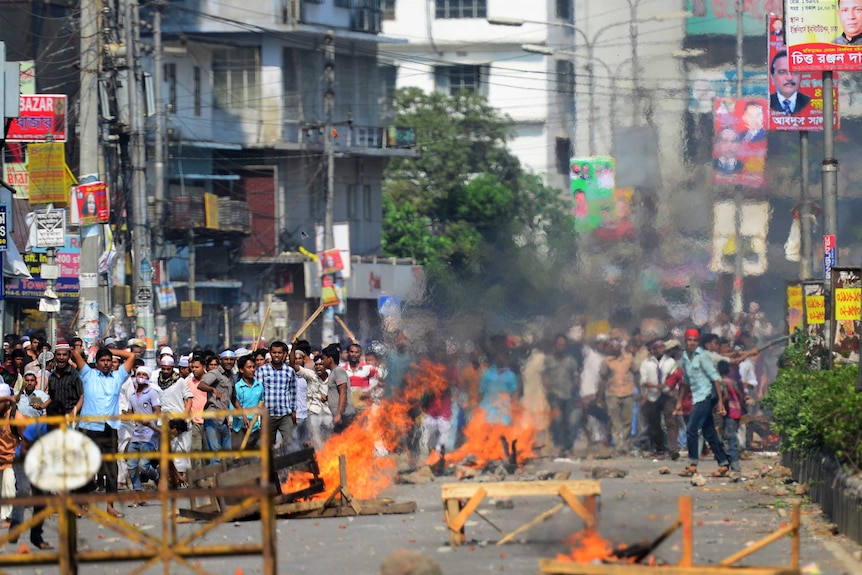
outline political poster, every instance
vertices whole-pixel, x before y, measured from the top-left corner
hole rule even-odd
[[[6,141],[15,142],[66,142],[66,134],[67,99],[65,95],[39,94],[20,94],[20,117],[11,119]]]
[[[804,316],[803,289],[801,284],[797,283],[789,283],[786,288],[787,315],[786,318],[788,335],[792,335],[804,329]]]
[[[714,118],[715,135],[713,153],[713,181],[714,185],[741,186],[749,188],[762,188],[765,184],[764,166],[767,152],[766,113],[768,103],[765,99],[753,98],[736,99],[729,97],[715,99]]]
[[[860,319],[862,319],[862,309],[860,305],[862,290],[862,268],[844,268],[834,267],[832,271],[832,352],[851,361],[859,362],[860,336]]]
[[[592,232],[603,225],[613,225],[615,218],[614,192],[615,184],[615,160],[611,157],[586,157],[570,159],[570,177],[573,200],[572,212],[575,219],[575,233],[585,233]]]
[[[785,17],[785,33],[788,49],[789,67],[795,72],[838,71],[853,71],[862,70],[862,0],[786,0]]]
[[[712,257],[708,268],[715,273],[734,273],[737,250],[741,250],[743,257],[743,272],[745,276],[759,276],[764,274],[768,268],[767,251],[767,237],[771,213],[769,202],[745,202],[742,206],[741,239],[737,242],[736,233],[736,203],[729,201],[719,201],[714,206],[713,241]]]
[[[767,18],[768,57],[769,67],[768,83],[769,89],[768,130],[785,131],[823,131],[823,99],[822,80],[819,74],[791,71],[783,32],[784,26],[783,19],[778,14],[770,14]],[[832,94],[834,110],[833,123],[837,128],[839,124],[837,81],[836,77]]]
[[[75,202],[77,209],[79,223],[82,227],[101,223],[107,223],[109,220],[109,209],[108,202],[107,187],[105,183],[99,181],[90,183],[77,185],[74,189]]]
[[[720,35],[735,36],[737,32],[737,23],[736,4],[734,0],[688,0],[686,8],[691,14],[686,23],[687,34],[691,36],[696,35],[707,35],[711,36]],[[757,36],[762,34],[762,19],[767,13],[781,11],[782,0],[745,0],[743,15],[743,33],[747,36]]]
[[[69,188],[67,184],[64,144],[56,143],[49,143],[31,144],[27,150],[27,168],[29,175],[30,196],[28,201],[32,204],[51,203],[65,205],[69,199]]]

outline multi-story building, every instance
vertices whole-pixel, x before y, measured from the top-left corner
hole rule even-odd
[[[271,335],[288,338],[316,306],[320,282],[316,269],[297,251],[301,247],[315,253],[315,226],[324,222],[327,171],[323,145],[327,120],[333,122],[335,178],[333,221],[348,223],[350,252],[363,260],[353,265],[353,277],[378,277],[366,287],[348,292],[352,330],[364,336],[357,318],[374,319],[378,295],[403,295],[410,283],[389,273],[392,262],[374,264],[381,248],[381,177],[388,158],[413,155],[410,142],[391,130],[391,100],[395,85],[394,68],[379,62],[378,45],[391,40],[379,36],[381,12],[378,0],[204,1],[168,2],[163,13],[164,64],[162,93],[167,110],[167,237],[178,249],[168,269],[179,300],[189,299],[189,244],[195,245],[195,298],[205,306],[198,333],[210,333],[210,345],[215,334],[224,333],[221,306],[238,306],[239,312],[230,320],[231,339],[251,340],[268,305],[272,306]],[[335,82],[328,85],[325,72],[324,37],[331,30],[335,48]],[[174,309],[168,319],[179,327],[179,344],[186,342],[188,324]],[[327,89],[334,89],[334,105],[329,118],[323,103]],[[394,275],[413,278],[412,265]]]
[[[571,50],[574,46],[574,31],[569,27],[573,21],[572,0],[541,0],[537,2],[517,2],[498,0],[384,0],[383,30],[388,35],[406,39],[407,43],[381,45],[381,58],[386,58],[397,67],[397,87],[416,86],[428,92],[438,90],[453,94],[464,89],[486,95],[491,106],[510,116],[514,124],[514,136],[509,146],[525,167],[544,176],[548,184],[565,190],[575,122],[574,105],[575,75],[571,58],[556,59],[524,51],[524,45],[543,45]],[[502,17],[550,22],[549,24],[506,27],[490,23],[487,18]]]

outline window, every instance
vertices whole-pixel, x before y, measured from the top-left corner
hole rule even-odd
[[[570,95],[574,96],[575,80],[574,63],[570,60],[556,60],[556,89],[559,94]]]
[[[196,66],[195,65],[193,74],[194,78],[194,112],[195,116],[201,116],[202,98],[201,73],[201,68]]]
[[[258,52],[256,47],[233,47],[228,49],[221,49],[213,51],[213,67],[212,65],[214,107],[220,109],[234,109],[255,108],[259,107]]]
[[[170,107],[170,111],[174,113],[176,112],[177,103],[176,99],[177,95],[176,86],[176,63],[169,63],[164,65],[164,80],[168,85],[168,106]]]
[[[347,190],[348,194],[347,199],[347,213],[348,219],[352,220],[356,218],[357,212],[356,208],[358,192],[359,185],[353,184],[349,185]]]
[[[569,166],[571,155],[571,142],[569,138],[556,138],[555,155],[556,155],[557,171],[560,174],[569,174]]]
[[[383,16],[383,20],[396,20],[396,0],[383,0],[382,4]]]
[[[352,6],[352,0],[334,0],[334,6],[339,7],[347,8],[351,8]]]
[[[571,20],[572,8],[572,0],[556,0],[556,17],[560,19],[567,20]]]
[[[284,93],[283,91],[284,103],[285,119],[292,120],[300,119],[302,115],[301,71],[300,64],[302,56],[299,50],[289,48],[285,48],[283,58],[283,75]]]
[[[437,19],[485,18],[487,17],[487,0],[436,0],[436,9],[435,14]]]
[[[463,90],[473,93],[486,93],[485,71],[483,70],[483,66],[471,65],[456,65],[454,66],[442,66],[436,68],[437,89],[448,94],[453,96]]]

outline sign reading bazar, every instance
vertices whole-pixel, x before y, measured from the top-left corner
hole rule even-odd
[[[778,14],[770,14],[767,19],[768,57],[769,66],[768,85],[769,90],[768,129],[782,131],[823,131],[823,101],[822,78],[812,73],[802,73],[790,70],[787,47],[784,40],[785,32],[783,19]],[[834,110],[833,125],[839,126],[838,102],[836,82],[832,94]]]
[[[862,70],[862,2],[857,0],[786,0],[785,25],[790,70],[797,72],[828,71],[851,71]]]
[[[44,142],[48,141],[61,142],[66,142],[66,115],[67,103],[65,95],[48,95],[44,94],[34,95],[21,94],[20,99],[20,116],[11,120],[8,134],[6,140],[12,142]]]

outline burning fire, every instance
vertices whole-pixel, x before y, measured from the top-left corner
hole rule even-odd
[[[507,456],[503,448],[503,437],[511,450],[512,443],[516,440],[517,460],[521,462],[535,456],[533,448],[536,437],[537,428],[529,411],[513,403],[511,409],[513,424],[508,426],[498,423],[490,423],[486,412],[480,408],[475,409],[464,431],[465,441],[463,445],[455,451],[446,455],[447,463],[458,463],[470,456],[474,456],[476,461],[470,464],[477,467],[484,467],[489,461],[505,461]],[[505,401],[510,401],[506,396]]]
[[[610,558],[613,554],[614,549],[610,542],[601,537],[595,530],[589,529],[574,533],[569,539],[565,542],[573,548],[569,555],[558,554],[557,560],[561,561],[574,562],[586,564],[604,560]]]
[[[379,405],[369,407],[342,433],[331,437],[317,454],[320,476],[325,482],[328,493],[318,494],[316,498],[325,498],[340,483],[339,455],[345,454],[347,466],[347,483],[350,491],[357,499],[374,498],[394,480],[397,470],[396,462],[389,454],[397,450],[415,423],[414,412],[428,399],[451,392],[445,365],[426,360],[412,365],[412,371],[405,378],[406,384],[396,398],[383,400]],[[480,408],[475,409],[464,431],[466,440],[463,446],[445,457],[447,464],[460,462],[471,455],[476,459],[471,464],[481,468],[490,461],[505,461],[502,436],[510,448],[516,439],[517,458],[519,462],[534,456],[533,447],[537,429],[541,429],[530,412],[504,397],[505,404],[511,403],[512,425],[489,423],[487,414]],[[308,485],[309,477],[293,473],[282,487],[283,492],[296,491]],[[440,458],[433,452],[426,463],[432,464]]]

